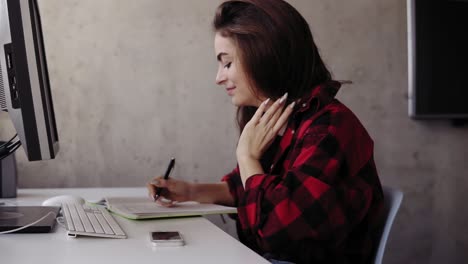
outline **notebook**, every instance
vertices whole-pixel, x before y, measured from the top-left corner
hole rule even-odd
[[[26,228],[16,232],[19,233],[45,233],[50,232],[53,228],[55,224],[55,220],[60,211],[60,207],[32,206],[0,206],[0,231],[7,231],[19,228],[34,222],[40,219],[45,216],[50,212],[52,212],[56,215],[49,214],[46,218],[32,226]]]
[[[170,217],[196,216],[214,214],[226,214],[237,213],[236,207],[231,207],[213,204],[205,204],[194,202],[181,202],[176,204],[172,207],[165,207],[157,204],[146,197],[105,197],[107,209],[117,215],[130,219],[138,220],[139,219],[165,218]]]

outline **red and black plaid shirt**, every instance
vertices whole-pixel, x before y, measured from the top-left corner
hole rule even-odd
[[[265,173],[251,176],[243,188],[238,167],[222,178],[228,184],[238,209],[237,222],[239,238],[245,244],[262,255],[266,254],[276,259],[292,261],[298,263],[369,263],[375,245],[373,235],[383,203],[383,194],[373,158],[373,141],[355,115],[334,97],[341,86],[337,81],[315,87],[309,97],[303,99],[296,108],[284,134],[273,143],[264,155],[261,162]]]

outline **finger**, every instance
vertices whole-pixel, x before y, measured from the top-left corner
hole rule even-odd
[[[156,192],[156,189],[154,185],[150,183],[147,183],[146,186],[148,191],[148,195],[151,199],[155,199],[154,198]]]
[[[270,98],[268,98],[268,99],[262,102],[255,113],[251,119],[254,124],[257,124],[262,116],[270,100]]]
[[[157,203],[162,206],[167,207],[173,207],[175,203],[174,201],[167,199],[163,197],[161,197],[161,198],[157,200]]]
[[[263,124],[266,125],[270,122],[270,120],[274,115],[281,107],[285,101],[287,97],[288,94],[286,92],[286,94],[275,102],[270,107],[261,118],[259,122]]]
[[[157,201],[160,197],[159,198],[158,191],[160,195],[162,193],[160,192],[167,190],[168,186],[169,185],[167,180],[164,180],[162,176],[154,178],[149,184],[148,182],[147,186],[149,190],[149,196],[154,200],[152,201]]]
[[[273,131],[275,134],[279,132],[282,127],[287,123],[290,116],[294,109],[295,103],[296,102],[292,102],[291,104],[287,106],[281,115],[278,119],[274,126]]]
[[[269,128],[274,128],[275,126],[275,125],[284,111],[284,102],[280,104],[280,105],[268,122],[267,124],[266,122],[266,127]]]
[[[160,179],[164,179],[163,178],[162,176],[158,176],[156,177],[155,177],[151,180],[147,183],[154,185],[155,187],[156,185]]]
[[[159,188],[168,188],[169,184],[168,180],[166,180],[161,177],[161,178],[154,179],[154,180],[150,182],[153,185]]]

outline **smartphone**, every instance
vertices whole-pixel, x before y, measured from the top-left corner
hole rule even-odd
[[[156,231],[150,233],[150,241],[156,246],[183,246],[185,243],[183,239],[181,234],[177,231]]]

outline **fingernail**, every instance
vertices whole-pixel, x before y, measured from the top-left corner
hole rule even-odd
[[[159,186],[159,180],[154,180],[150,183],[157,186],[158,184]]]
[[[270,100],[270,98],[269,98],[262,103],[265,105],[267,105]]]
[[[285,93],[282,97],[279,102],[281,104],[285,101],[288,95],[288,93]]]
[[[296,103],[297,102],[293,102],[290,104],[290,108],[294,109],[294,107]]]

